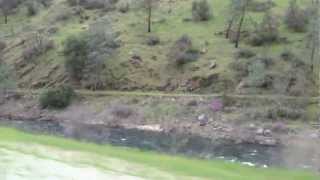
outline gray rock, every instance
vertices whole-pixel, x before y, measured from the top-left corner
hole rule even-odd
[[[278,133],[287,133],[289,132],[289,128],[287,127],[285,123],[281,122],[277,122],[273,124],[271,128],[272,131]]]
[[[263,132],[264,137],[265,136],[269,136],[268,137],[272,136],[272,131],[269,129],[265,129]]]
[[[316,139],[320,138],[318,134],[317,133],[314,133],[310,134],[310,136],[311,139]]]
[[[256,127],[256,125],[252,123],[250,124],[249,125],[249,129],[254,130]]]
[[[258,128],[256,132],[257,135],[263,135],[264,133],[264,129],[262,128]]]
[[[214,61],[210,64],[209,68],[211,69],[215,69],[217,66],[216,62]]]
[[[276,146],[278,143],[276,139],[270,137],[258,136],[256,137],[255,138],[256,142],[261,145],[272,146]]]
[[[200,126],[206,126],[207,125],[209,121],[208,117],[204,114],[200,114],[202,115],[198,116],[198,121],[200,122]]]

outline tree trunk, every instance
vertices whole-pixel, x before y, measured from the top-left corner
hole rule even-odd
[[[242,15],[239,23],[238,30],[237,31],[235,44],[235,48],[238,48],[239,46],[240,37],[242,26],[244,19],[244,15]]]
[[[229,22],[228,26],[226,30],[225,38],[228,39],[229,38],[231,29],[236,16],[235,17],[235,14]]]
[[[246,8],[248,4],[248,1],[246,1],[246,2],[243,6],[242,13],[239,24],[236,36],[235,48],[238,48],[239,46],[240,36],[242,27],[245,17],[246,12]]]
[[[151,21],[152,11],[152,7],[150,7],[152,6],[148,7],[148,31],[150,34],[151,30]]]
[[[315,71],[314,70],[314,59],[316,50],[316,46],[314,43],[312,48],[311,55],[311,72]]]
[[[5,24],[9,23],[8,22],[8,16],[9,15],[5,14],[4,15]]]

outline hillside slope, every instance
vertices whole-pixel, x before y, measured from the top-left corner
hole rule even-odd
[[[10,17],[7,25],[0,21],[0,39],[8,44],[2,53],[4,61],[12,67],[19,87],[28,88],[46,88],[69,82],[80,88],[85,88],[80,83],[70,79],[64,67],[65,57],[63,52],[66,39],[71,36],[87,31],[91,24],[103,18],[107,18],[113,31],[117,34],[117,40],[120,46],[112,55],[105,59],[105,69],[103,75],[103,89],[124,90],[190,91],[204,93],[215,93],[225,91],[248,94],[255,93],[269,93],[297,95],[313,95],[317,93],[315,73],[310,71],[310,50],[307,46],[307,32],[297,33],[288,29],[282,20],[289,4],[289,0],[274,1],[275,5],[270,10],[279,21],[279,34],[281,41],[261,46],[253,46],[248,43],[248,36],[254,32],[256,27],[262,20],[265,12],[249,11],[245,20],[239,49],[235,48],[233,43],[224,37],[224,33],[230,14],[228,1],[220,0],[209,0],[214,15],[209,21],[193,22],[192,17],[192,0],[174,1],[161,1],[159,5],[153,9],[152,24],[152,32],[147,34],[146,11],[131,1],[126,1],[131,6],[127,12],[120,12],[123,1],[111,6],[115,8],[91,9],[72,7],[64,0],[53,0],[49,7],[39,6],[37,14],[32,16],[28,16],[28,10],[24,4],[20,5]],[[187,35],[191,38],[193,48],[199,52],[199,58],[176,68],[172,63],[169,54],[175,42],[183,35]],[[34,39],[45,38],[55,45],[37,56],[26,56],[26,49],[35,44]],[[155,37],[160,40],[159,44],[153,45],[148,44],[148,40]],[[299,0],[299,5],[304,8],[310,5],[308,0]],[[253,53],[252,58],[242,57],[239,51]],[[266,62],[267,66],[262,69],[255,63],[257,60]],[[290,60],[284,60],[284,56],[292,53],[297,57]],[[264,83],[246,83],[253,78],[256,81]]]

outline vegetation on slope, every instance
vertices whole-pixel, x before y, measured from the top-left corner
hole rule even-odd
[[[308,40],[313,25],[304,18],[314,18],[305,12],[318,12],[312,9],[311,1],[305,0],[294,1],[286,0],[276,1],[269,4],[259,0],[250,0],[226,1],[218,0],[202,1],[210,5],[209,9],[200,9],[207,6],[195,5],[192,0],[151,2],[150,6],[141,6],[142,1],[108,1],[100,7],[102,0],[90,1],[81,1],[79,5],[62,0],[52,0],[48,6],[37,3],[35,12],[29,13],[30,7],[24,3],[10,13],[7,24],[0,20],[0,38],[6,42],[7,47],[4,51],[4,60],[15,67],[18,82],[21,87],[36,88],[51,87],[58,84],[70,82],[79,88],[131,90],[139,89],[148,90],[214,92],[228,91],[240,93],[275,93],[297,95],[311,95],[316,93],[316,62],[310,50],[317,45]],[[102,58],[103,65],[95,65],[103,68],[101,73],[95,75],[88,80],[99,80],[98,86],[72,80],[69,76],[64,67],[67,56],[63,53],[66,41],[69,37],[96,29],[96,22],[104,19],[108,26],[103,29],[113,35],[120,47]],[[181,64],[178,68],[172,65],[172,57],[170,51],[174,48],[181,49],[173,44],[184,35],[189,36],[193,47],[181,57],[193,60]],[[90,72],[94,72],[92,63],[100,56],[90,56],[89,61]],[[237,35],[240,19],[234,18],[243,16],[241,33]],[[250,57],[236,55],[245,51],[253,53]],[[149,28],[145,18],[150,19],[151,33],[147,33]],[[100,55],[102,51],[94,51],[91,46],[91,53]],[[240,49],[235,48],[233,43],[238,40]],[[295,30],[296,26],[304,26],[303,30]],[[225,38],[226,28],[229,32],[229,39]],[[245,6],[248,1],[245,14],[241,8]],[[229,23],[233,18],[233,24],[228,28]],[[150,18],[148,11],[152,9]],[[250,43],[254,39],[255,45]],[[197,11],[205,13],[200,15]],[[274,34],[271,36],[265,32]]]

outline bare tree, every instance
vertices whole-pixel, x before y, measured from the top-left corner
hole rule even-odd
[[[311,70],[312,72],[314,71],[314,67],[316,62],[315,61],[317,53],[318,51],[319,53],[320,43],[320,22],[319,11],[320,1],[318,0],[312,0],[312,4],[310,20],[310,25],[308,35],[308,46],[310,49]]]
[[[153,10],[157,5],[159,0],[144,0],[144,7],[146,8],[147,12],[147,25],[148,23],[147,31],[150,33],[152,29],[151,30],[152,26],[151,28],[152,24],[152,14]]]
[[[285,14],[284,22],[289,29],[294,31],[297,32],[304,32],[307,30],[308,20],[307,14],[304,9],[301,8],[298,3],[297,0],[292,0],[289,2],[289,6]]]
[[[0,9],[4,17],[4,21],[6,25],[8,22],[8,17],[10,13],[11,13],[13,9],[17,7],[18,3],[19,3],[18,0],[0,0]]]
[[[239,2],[241,1],[237,0],[230,0],[229,6],[226,8],[228,8],[227,10],[228,18],[227,23],[227,27],[225,33],[226,33],[225,36],[227,39],[231,36],[230,35],[232,28],[237,20],[238,20],[239,14]]]
[[[249,0],[236,0],[235,2],[237,7],[240,11],[240,16],[237,29],[235,43],[235,48],[238,48],[239,46],[240,38],[242,27],[244,22],[248,7],[249,3]]]

